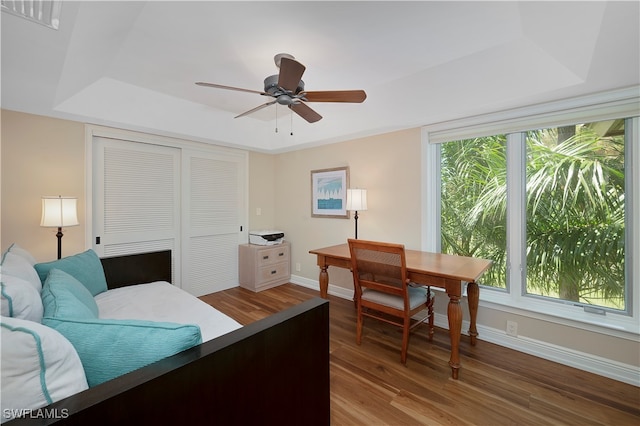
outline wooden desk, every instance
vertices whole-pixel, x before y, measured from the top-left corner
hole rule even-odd
[[[449,364],[452,369],[452,378],[457,379],[460,366],[459,357],[459,346],[462,322],[462,310],[460,303],[463,282],[467,282],[467,292],[470,317],[470,325],[469,332],[471,344],[475,346],[477,334],[476,322],[479,299],[479,288],[476,282],[483,273],[492,266],[492,261],[483,259],[411,250],[406,250],[406,261],[409,278],[412,282],[444,288],[449,296],[449,302],[447,312],[451,345],[451,354]],[[309,251],[317,256],[317,263],[320,268],[319,279],[321,297],[326,298],[329,280],[328,267],[333,266],[351,269],[350,253],[347,243]]]

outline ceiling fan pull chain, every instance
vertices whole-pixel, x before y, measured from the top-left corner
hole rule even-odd
[[[291,122],[290,127],[290,135],[293,136],[293,112],[294,111],[290,110],[290,118]]]
[[[275,115],[276,113],[275,120],[276,125],[275,128],[275,133],[278,133],[278,105],[276,102]]]

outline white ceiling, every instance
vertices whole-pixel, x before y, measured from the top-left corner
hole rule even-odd
[[[476,1],[348,2],[266,1],[250,2],[184,1],[114,2],[64,2],[58,31],[2,12],[1,91],[2,108],[263,151],[277,152],[425,125],[476,115],[640,84],[640,2],[488,2]],[[303,77],[307,90],[364,89],[369,97],[361,104],[309,103],[324,119],[311,125],[284,107],[271,106],[243,118],[232,118],[267,101],[261,95],[196,86],[193,82],[204,81],[262,91],[264,78],[278,72],[272,57],[282,51],[293,55],[308,68]]]

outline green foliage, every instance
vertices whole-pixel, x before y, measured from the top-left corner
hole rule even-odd
[[[491,259],[495,261],[494,266],[483,276],[484,284],[496,287],[506,288],[506,141],[503,135],[471,140],[465,140],[447,143],[442,146],[442,194],[441,198],[442,210],[442,252]]]
[[[555,143],[556,137],[553,131],[543,130],[529,133],[527,140],[528,161],[527,166],[527,263],[528,285],[532,292],[541,294],[558,293],[562,299],[590,303],[603,303],[597,299],[612,300],[624,298],[624,148],[622,137],[600,138],[587,126],[579,126],[575,135],[563,141]]]
[[[587,125],[580,125],[565,139],[559,138],[557,128],[529,132],[527,136],[526,188],[527,246],[527,292],[574,301],[624,308],[625,285],[624,274],[624,154],[623,136],[601,138]],[[442,145],[442,252],[493,259],[495,264],[484,279],[483,284],[506,289],[506,214],[507,210],[506,139],[503,135],[447,143]]]

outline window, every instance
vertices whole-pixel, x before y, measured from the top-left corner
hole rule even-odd
[[[506,162],[506,136],[501,135],[443,143],[441,150],[441,245],[443,253],[490,259],[494,261],[494,265],[483,277],[482,285],[506,289],[506,205],[507,201]]]
[[[625,287],[625,177],[624,119],[549,128],[526,132],[526,229],[527,243],[526,294],[617,310],[626,311],[625,296],[628,292]]]
[[[434,177],[423,171],[426,194],[425,206],[437,206],[432,213],[425,207],[424,249],[492,259],[495,265],[482,279],[481,300],[499,305],[523,315],[553,315],[563,322],[582,323],[585,328],[604,326],[610,331],[614,329],[639,333],[640,288],[638,274],[640,236],[638,231],[640,149],[637,105],[628,109],[590,106],[586,108],[556,108],[549,104],[547,113],[541,114],[539,105],[528,121],[526,107],[506,119],[496,119],[496,115],[464,121],[425,128],[424,170],[438,170]],[[431,235],[436,235],[436,243],[429,242]],[[627,118],[630,111],[635,118]]]
[[[625,311],[625,237],[624,132],[624,119],[530,131],[526,133],[526,294]],[[444,253],[492,259],[496,263],[483,279],[483,286],[507,289],[507,249],[506,245],[507,179],[506,136],[499,135],[444,143],[441,149],[441,246]]]

